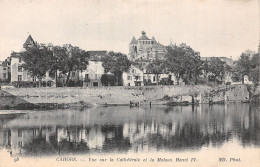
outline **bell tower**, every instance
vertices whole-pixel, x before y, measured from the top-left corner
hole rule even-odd
[[[128,60],[129,58],[132,62],[134,60],[137,54],[137,41],[135,37],[133,37],[129,45],[129,55]]]

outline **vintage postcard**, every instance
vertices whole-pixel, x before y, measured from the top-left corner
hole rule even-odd
[[[260,167],[260,88],[259,84],[260,70],[260,2],[256,0],[0,0],[0,167],[70,167],[74,166],[87,167],[119,166],[132,167]]]

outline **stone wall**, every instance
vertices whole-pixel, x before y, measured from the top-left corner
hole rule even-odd
[[[246,85],[226,85],[228,86],[223,86],[214,88],[210,90],[201,92],[200,93],[196,98],[197,102],[200,103],[219,103],[238,102],[247,102],[250,100],[249,97],[249,92],[247,89]]]
[[[10,89],[6,90],[8,96],[6,96],[6,102],[11,96],[21,100],[17,102],[37,104],[38,103],[56,103],[58,104],[83,102],[95,105],[129,105],[130,101],[144,103],[149,104],[150,102],[153,104],[167,104],[170,102],[186,102],[190,103],[193,101],[199,103],[207,103],[214,102],[212,103],[233,102],[246,102],[249,98],[249,94],[245,85],[235,85],[213,88],[204,85],[192,86],[183,85],[181,86],[157,86],[135,87],[103,87],[81,88],[20,88]],[[4,98],[4,94],[1,98]],[[170,97],[167,99],[164,97]]]
[[[147,87],[103,87],[81,88],[17,88],[5,90],[10,94],[31,103],[73,103],[81,101],[91,103],[95,105],[110,104],[117,104],[122,105],[131,103],[129,101],[138,102],[143,102],[143,103],[147,102],[160,103],[158,100],[162,99],[166,96],[176,96],[182,94],[205,89],[209,89],[211,87],[203,86],[151,86]]]

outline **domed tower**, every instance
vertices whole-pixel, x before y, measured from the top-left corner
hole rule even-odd
[[[135,58],[137,54],[137,45],[138,43],[135,37],[133,37],[129,45],[129,58],[128,56],[129,60],[133,61]]]

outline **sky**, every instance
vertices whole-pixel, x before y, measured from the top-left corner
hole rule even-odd
[[[149,38],[155,37],[156,40],[165,45],[170,44],[171,39],[175,44],[185,43],[190,46],[195,50],[200,52],[202,57],[232,57],[234,59],[238,59],[241,53],[248,49],[257,51],[259,43],[259,9],[258,0],[43,0],[0,0],[0,61],[10,56],[12,51],[21,51],[23,44],[30,33],[34,40],[40,43],[53,43],[54,45],[71,44],[79,47],[85,50],[104,50],[120,52],[128,54],[128,47],[133,35],[138,39],[141,35],[141,31],[144,30]]]

